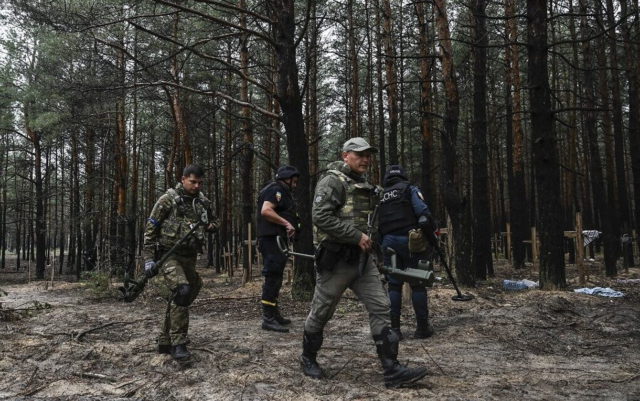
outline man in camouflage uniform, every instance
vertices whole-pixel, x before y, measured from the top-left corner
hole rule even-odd
[[[205,231],[211,231],[217,228],[217,223],[211,223],[206,226],[201,225],[190,237],[179,246],[162,266],[158,266],[155,261],[159,258],[189,232],[193,226],[199,222],[203,213],[210,209],[210,201],[199,191],[202,186],[204,172],[199,165],[189,165],[184,169],[181,182],[161,196],[155,204],[146,224],[144,239],[145,275],[150,279],[160,272],[163,277],[162,285],[168,295],[167,308],[158,341],[158,353],[169,354],[176,360],[188,360],[191,355],[185,346],[188,342],[189,306],[196,298],[202,285],[202,280],[195,269],[197,254],[201,251]]]
[[[344,291],[349,287],[365,306],[369,314],[370,328],[384,372],[384,379],[386,387],[397,387],[409,384],[423,378],[427,373],[425,368],[408,368],[399,364],[397,359],[399,338],[390,326],[390,308],[389,299],[383,286],[374,255],[368,253],[373,247],[372,241],[368,234],[368,220],[378,202],[378,197],[374,186],[367,182],[364,176],[371,162],[372,153],[378,151],[361,138],[357,137],[349,140],[343,144],[342,160],[328,165],[328,172],[320,181],[315,190],[312,212],[318,246],[316,254],[316,285],[310,312],[305,322],[301,363],[304,374],[313,378],[320,378],[324,375],[315,358],[323,342],[323,329],[334,313]]]

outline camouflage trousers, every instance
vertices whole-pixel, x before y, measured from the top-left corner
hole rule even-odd
[[[390,304],[388,296],[382,282],[380,273],[370,257],[369,262],[360,276],[357,264],[349,264],[343,260],[339,261],[331,271],[325,271],[316,274],[316,284],[310,312],[305,322],[304,331],[311,333],[317,333],[322,332],[326,324],[332,317],[343,293],[349,287],[364,305],[369,315],[369,322],[372,336],[379,335],[385,327],[390,327]]]
[[[195,269],[197,255],[190,256],[172,255],[161,268],[161,272],[163,276],[162,286],[165,287],[163,293],[167,294],[167,307],[162,327],[161,332],[158,338],[158,344],[163,345],[171,345],[186,344],[188,340],[189,316],[189,307],[177,305],[174,301],[177,288],[181,285],[189,284],[190,290],[188,296],[188,304],[191,304],[197,296],[202,286],[202,280]]]

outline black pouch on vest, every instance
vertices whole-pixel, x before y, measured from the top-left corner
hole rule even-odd
[[[322,242],[315,251],[316,268],[318,272],[332,271],[336,264],[342,259],[343,255],[343,245],[338,243],[330,242]]]
[[[344,255],[343,257],[346,263],[352,265],[358,263],[362,251],[358,245],[345,245]]]

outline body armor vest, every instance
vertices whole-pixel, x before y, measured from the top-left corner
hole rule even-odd
[[[417,219],[414,213],[411,201],[411,187],[407,181],[402,181],[384,189],[381,199],[379,208],[379,221],[380,231],[382,235],[392,233],[400,235],[407,235],[408,231],[417,227]]]
[[[378,199],[375,190],[375,186],[367,182],[358,182],[341,171],[332,169],[326,172],[337,177],[342,183],[345,189],[345,203],[338,211],[338,217],[343,221],[352,224],[359,230],[365,233],[369,233],[368,221],[376,206]],[[320,229],[317,229],[317,241],[321,242],[326,240],[338,242],[344,242],[340,239],[331,237]],[[376,222],[372,222],[372,231],[375,231],[377,226]]]
[[[286,236],[286,230],[284,226],[268,221],[261,215],[261,211],[264,201],[264,197],[267,190],[275,186],[281,192],[282,197],[274,209],[276,213],[291,223],[297,231],[300,227],[300,220],[298,215],[294,198],[290,190],[277,180],[270,183],[261,190],[258,196],[256,221],[257,221],[257,237],[268,236]]]
[[[182,238],[191,230],[192,225],[197,223],[207,206],[208,201],[204,195],[200,193],[195,198],[180,195],[175,189],[169,188],[166,193],[173,201],[173,206],[170,214],[161,224],[159,239],[159,245],[165,249],[169,249]],[[204,231],[205,227],[202,226],[193,233],[189,239],[176,249],[176,253],[187,254],[192,254],[200,251],[204,241]]]

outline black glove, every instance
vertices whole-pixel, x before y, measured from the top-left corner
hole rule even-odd
[[[438,230],[431,216],[422,215],[418,220],[418,224],[420,228],[423,232],[427,240],[432,246],[437,248],[439,246],[438,239],[435,233]]]
[[[150,279],[157,275],[158,273],[158,267],[155,261],[151,260],[145,262],[144,269],[145,276],[149,279]]]

